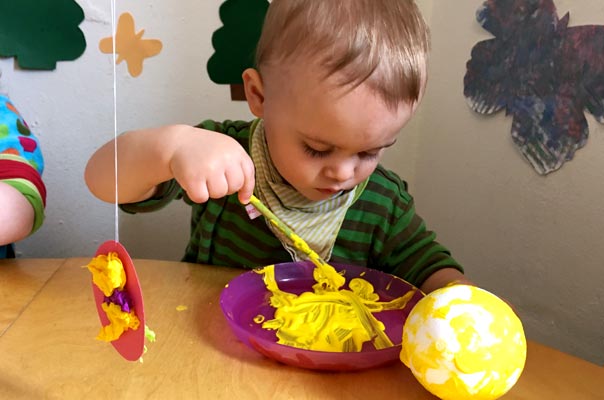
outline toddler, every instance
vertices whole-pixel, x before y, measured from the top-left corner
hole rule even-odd
[[[397,275],[428,292],[454,281],[465,282],[462,269],[415,212],[414,204],[405,184],[396,174],[382,167],[379,162],[384,152],[396,142],[399,133],[417,109],[426,83],[427,58],[429,47],[428,30],[414,2],[410,0],[274,0],[269,7],[256,54],[256,67],[243,72],[245,92],[250,111],[258,118],[253,121],[205,121],[197,126],[175,125],[127,132],[118,138],[119,201],[128,213],[154,210],[181,196],[192,206],[191,235],[183,261],[251,268],[300,258],[285,237],[263,218],[250,219],[243,206],[253,193],[329,262],[362,265]],[[113,141],[95,151],[86,167],[85,179],[92,193],[108,202],[114,202]]]

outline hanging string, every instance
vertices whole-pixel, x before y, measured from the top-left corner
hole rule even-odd
[[[118,178],[117,134],[117,86],[116,55],[116,11],[115,0],[111,0],[111,19],[112,41],[113,89],[113,114],[114,136],[114,163],[115,191],[114,207],[115,235],[115,241],[119,243],[119,213]]]

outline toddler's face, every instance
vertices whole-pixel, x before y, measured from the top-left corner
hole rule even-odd
[[[342,190],[349,190],[366,179],[373,172],[381,158],[384,150],[395,143],[398,133],[411,117],[415,107],[409,104],[400,104],[397,110],[390,109],[365,83],[351,90],[334,86],[332,79],[321,80],[318,72],[306,67],[296,66],[285,75],[264,81],[264,119],[267,143],[272,161],[283,178],[309,200],[323,200]]]
[[[264,93],[263,114],[267,143],[272,161],[283,178],[305,197],[314,201],[326,199],[343,190],[349,190],[364,180],[373,172],[381,158],[385,149],[395,143],[398,133],[411,117],[415,107],[409,104],[400,104],[396,110],[387,107],[381,99],[364,83],[352,90],[334,87],[332,79],[321,80],[319,73],[311,71],[306,64],[305,68],[295,66],[286,74],[264,81]]]

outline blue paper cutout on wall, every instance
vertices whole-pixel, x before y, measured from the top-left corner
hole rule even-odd
[[[569,13],[559,20],[553,0],[486,0],[477,12],[477,20],[485,29],[493,34],[495,38],[479,42],[473,47],[464,80],[464,94],[473,110],[487,115],[505,109],[506,115],[512,115],[513,119],[511,132],[514,143],[538,173],[544,175],[554,171],[573,158],[575,152],[586,144],[589,131],[584,111],[591,112],[600,123],[604,123],[604,25],[590,25],[569,27]]]

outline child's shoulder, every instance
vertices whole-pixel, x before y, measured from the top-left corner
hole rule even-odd
[[[387,220],[398,221],[402,221],[401,217],[411,212],[411,216],[414,211],[412,196],[407,191],[407,183],[403,180],[394,172],[379,165],[370,176],[364,189],[355,202],[352,204],[351,209],[357,212],[375,214],[379,215]]]
[[[222,133],[227,134],[231,136],[243,135],[244,134],[248,136],[254,121],[234,120],[230,120],[218,121],[210,119],[206,119],[197,125],[198,128],[200,128]]]
[[[255,121],[231,120],[217,121],[209,119],[201,122],[196,127],[216,132],[222,133],[231,137],[238,141],[239,144],[247,150],[249,149],[249,138]]]
[[[378,165],[374,172],[370,176],[366,187],[364,193],[393,200],[398,199],[402,200],[406,204],[412,202],[412,197],[407,191],[407,183],[403,180],[394,172],[380,165]]]

